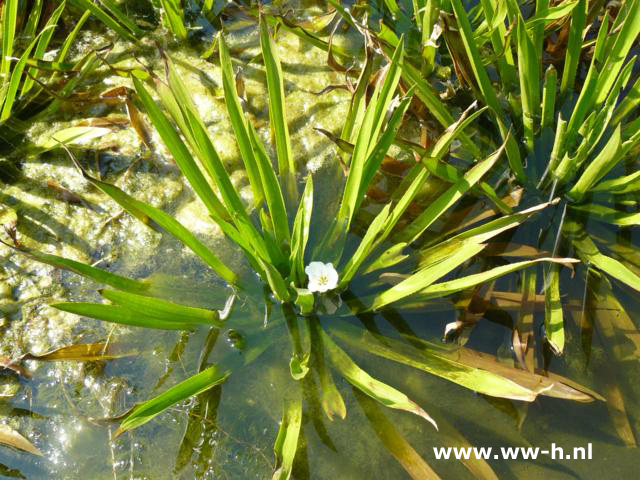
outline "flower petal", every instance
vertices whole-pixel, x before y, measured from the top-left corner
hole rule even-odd
[[[325,264],[329,266],[330,267],[325,270],[325,275],[326,275],[328,279],[328,284],[327,282],[328,289],[333,289],[337,287],[338,285],[339,276],[332,264]]]
[[[321,287],[317,282],[317,279],[313,278],[310,277],[309,280],[307,288],[310,292],[319,292]]]
[[[324,268],[324,264],[321,262],[313,261],[315,262],[310,262],[305,268],[305,273],[309,276],[310,280],[313,277],[318,278],[322,273]]]

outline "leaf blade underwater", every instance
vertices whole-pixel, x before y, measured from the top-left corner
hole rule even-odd
[[[429,422],[437,429],[437,424],[421,407],[411,400],[403,393],[388,385],[372,377],[358,366],[326,333],[322,332],[323,343],[331,361],[338,370],[348,382],[375,400],[390,408],[402,410],[415,414],[423,418]]]
[[[297,448],[302,421],[302,399],[298,393],[293,399],[289,399],[285,405],[282,420],[274,446],[274,451],[276,458],[276,468],[271,480],[288,480],[291,475],[294,460]]]
[[[596,399],[602,400],[601,396],[585,387],[576,384],[562,377],[552,375],[547,377],[506,365],[499,362],[495,357],[463,347],[456,349],[448,349],[420,340],[423,347],[418,348],[398,340],[373,334],[366,330],[360,330],[345,323],[336,326],[333,332],[340,339],[354,347],[380,357],[410,366],[445,379],[474,391],[497,397],[531,402],[539,395],[551,396],[585,402],[590,402]]]
[[[135,293],[141,293],[149,290],[149,285],[147,282],[135,280],[112,273],[77,261],[54,255],[48,254],[24,247],[17,248],[8,244],[4,244],[37,261],[58,268],[72,272],[100,283],[108,285],[114,288]]]
[[[87,180],[111,198],[128,212],[149,226],[150,219],[163,229],[179,240],[190,249],[208,265],[222,278],[230,284],[242,286],[236,274],[230,269],[208,248],[192,233],[172,216],[157,208],[135,199],[117,187],[88,175],[72,155],[72,159],[86,180]]]
[[[214,365],[182,382],[172,387],[160,395],[138,406],[125,418],[116,432],[116,436],[145,424],[170,407],[193,396],[201,393],[223,383],[230,375],[229,371],[220,372],[218,368]]]
[[[15,430],[6,425],[0,425],[0,444],[7,445],[34,455],[43,456],[42,452],[23,436]]]

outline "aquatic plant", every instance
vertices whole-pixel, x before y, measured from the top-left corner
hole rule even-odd
[[[71,47],[88,16],[84,15],[78,19],[75,27],[64,41],[53,59],[45,60],[44,56],[52,40],[60,18],[67,4],[63,1],[59,3],[55,9],[45,8],[43,1],[34,2],[30,9],[17,0],[7,0],[2,7],[2,57],[0,65],[0,142],[15,149],[16,137],[24,132],[36,118],[42,117],[51,113],[60,106],[62,99],[69,96],[78,83],[95,68],[95,55],[90,54],[75,62],[69,63],[66,58]],[[47,14],[47,18],[40,18]]]
[[[423,50],[421,71],[434,69],[434,39],[445,45],[458,81],[458,92],[447,92],[449,103],[470,95],[489,108],[486,118],[493,126],[481,132],[499,143],[511,132],[507,148],[508,165],[498,166],[523,190],[519,204],[525,206],[556,197],[560,200],[535,222],[513,231],[514,238],[526,238],[524,247],[559,254],[575,254],[587,268],[579,270],[583,293],[577,314],[569,305],[574,299],[562,297],[561,275],[556,266],[525,270],[518,295],[526,305],[540,290],[544,295],[544,332],[537,352],[544,354],[544,346],[559,356],[565,349],[565,315],[567,311],[583,329],[589,321],[603,337],[611,339],[611,329],[630,332],[621,336],[634,344],[636,328],[624,308],[625,290],[631,289],[635,296],[640,289],[640,273],[626,231],[639,224],[635,194],[638,190],[637,155],[640,138],[637,119],[631,120],[638,107],[640,82],[631,83],[636,57],[633,50],[640,32],[640,4],[634,0],[602,9],[602,2],[572,1],[555,3],[540,0],[528,17],[516,0],[482,1],[467,9],[460,0],[414,2],[414,31],[421,32],[422,43],[409,43],[415,51]],[[520,364],[529,369],[539,368],[534,351],[533,310],[532,304],[521,313],[514,331],[513,347]],[[614,388],[607,386],[605,393],[621,439],[628,445],[635,445],[623,400],[615,397]],[[399,40],[384,18],[373,36],[384,50],[395,47]],[[420,67],[405,66],[404,77],[409,85],[415,84],[416,91],[433,92],[431,84],[413,73]],[[411,17],[385,1],[384,14],[392,18]],[[438,99],[432,95],[424,101],[440,121]],[[469,321],[458,321],[447,333],[475,325],[473,315]],[[603,310],[594,306],[599,302],[617,312],[614,322]],[[608,340],[605,348],[617,363],[622,358]],[[490,288],[473,292],[474,298],[482,298]],[[340,13],[353,24],[356,19],[343,9]],[[435,38],[424,42],[429,34]]]
[[[241,295],[256,299],[263,285],[268,287],[264,305],[276,302],[279,312],[271,312],[266,325],[243,325],[258,332],[285,324],[290,333],[292,353],[289,368],[293,379],[300,382],[313,370],[321,380],[321,406],[329,419],[346,416],[346,406],[324,362],[325,352],[336,371],[357,389],[386,406],[415,413],[436,425],[436,421],[402,392],[368,375],[333,339],[378,356],[423,370],[487,395],[531,401],[541,394],[588,402],[599,395],[559,378],[552,379],[492,363],[481,368],[423,340],[411,347],[391,338],[359,331],[340,321],[340,316],[368,314],[402,302],[438,298],[479,285],[538,263],[571,264],[574,259],[543,257],[522,261],[436,284],[485,249],[489,239],[520,224],[551,205],[546,202],[445,238],[419,253],[418,263],[396,285],[381,289],[377,281],[364,280],[364,291],[356,298],[348,291],[355,277],[392,272],[394,266],[416,260],[408,248],[465,193],[476,187],[501,204],[492,188],[480,180],[500,160],[507,142],[463,174],[447,169],[446,178],[453,183],[403,229],[397,225],[428,179],[430,171],[420,163],[405,179],[396,201],[385,206],[368,225],[365,235],[354,249],[347,243],[347,233],[412,101],[413,89],[396,98],[403,62],[403,42],[399,42],[368,99],[364,94],[354,96],[347,119],[354,140],[343,194],[337,214],[322,240],[310,248],[310,232],[314,201],[313,175],[308,175],[302,196],[298,196],[297,169],[291,150],[285,109],[282,71],[265,17],[260,17],[260,38],[268,88],[270,121],[277,154],[277,172],[253,125],[243,112],[225,38],[219,34],[218,44],[225,102],[253,194],[254,218],[230,180],[195,105],[169,57],[165,55],[166,74],[164,80],[150,74],[148,83],[161,101],[157,103],[138,73],[131,76],[138,97],[154,126],[187,180],[224,234],[240,248],[261,282],[242,276],[232,270],[181,223],[159,209],[139,201],[117,187],[93,177],[68,151],[82,175],[139,220],[180,240]],[[61,303],[52,305],[61,310],[112,322],[155,329],[192,330],[201,324],[217,330],[225,325],[230,312],[191,307],[165,299],[153,281],[130,279],[78,262],[28,249],[15,241],[13,247],[39,261],[83,275],[113,288],[99,291],[111,304]],[[119,433],[141,426],[172,405],[224,382],[231,373],[224,364],[211,366],[135,409],[121,422]],[[276,478],[290,477],[301,425],[303,403],[300,389],[295,387],[284,408],[284,415],[275,447],[277,461]],[[486,110],[470,108],[446,130],[424,157],[437,165],[463,130]],[[330,262],[326,282],[331,291],[316,286],[315,262]],[[271,334],[258,339],[258,354],[276,341]],[[369,76],[362,75],[356,93],[369,83]],[[323,317],[337,319],[324,327],[318,320]],[[295,219],[287,212],[297,205]],[[388,242],[393,237],[403,241]]]
[[[557,213],[548,220],[554,231],[548,226],[541,231],[539,249],[550,248],[553,253],[573,249],[584,262],[636,290],[640,290],[640,278],[623,258],[619,260],[603,254],[586,232],[583,220],[587,212],[590,219],[623,227],[637,224],[637,215],[620,211],[619,196],[634,191],[635,174],[620,176],[615,167],[633,163],[640,137],[634,124],[624,121],[637,105],[637,81],[621,103],[621,94],[628,84],[635,61],[635,56],[627,60],[631,48],[640,31],[640,9],[637,1],[626,2],[612,21],[608,11],[598,21],[595,10],[590,12],[586,1],[567,2],[551,8],[547,2],[539,3],[535,15],[525,21],[515,1],[503,1],[495,11],[488,1],[480,3],[485,22],[474,31],[460,0],[452,0],[451,4],[464,49],[449,43],[445,32],[444,37],[452,54],[458,73],[465,69],[466,80],[478,99],[490,107],[494,124],[503,132],[510,123],[522,134],[526,161],[520,159],[519,146],[513,148],[509,163],[514,176],[524,187],[524,203],[539,198],[559,196],[562,201],[554,208]],[[564,342],[562,311],[558,288],[559,272],[554,266],[545,272],[546,318],[547,341],[556,353],[562,353]],[[552,63],[542,78],[540,73],[544,67],[543,42],[546,31],[554,31],[561,28],[568,32],[561,82]],[[496,56],[500,82],[497,87],[490,82],[480,50],[490,42],[498,55],[504,46],[501,35],[506,18],[511,29],[509,41],[514,40],[516,56]],[[583,36],[588,24],[595,31],[598,22],[599,28],[584,81],[577,89],[576,74],[585,40]],[[507,110],[498,100],[498,96],[511,99]],[[556,47],[548,36],[547,50]],[[452,29],[450,18],[443,30]],[[459,62],[455,58],[467,59]]]
[[[538,1],[536,13],[525,19],[516,0],[483,1],[469,13],[459,0],[413,1],[414,14],[404,12],[394,1],[384,1],[381,25],[366,25],[366,18],[332,0],[337,15],[365,38],[365,55],[341,133],[323,132],[339,147],[346,183],[332,222],[314,239],[314,176],[304,179],[292,151],[284,99],[283,74],[268,25],[283,29],[328,52],[331,68],[342,69],[334,57],[349,61],[351,55],[282,14],[246,8],[257,19],[269,101],[269,117],[277,169],[244,107],[224,33],[220,33],[204,57],[218,49],[225,104],[251,188],[252,198],[248,203],[233,184],[195,104],[170,55],[164,52],[165,76],[137,69],[127,71],[136,91],[126,98],[139,103],[212,220],[247,259],[253,274],[234,269],[177,219],[95,176],[72,152],[65,137],[56,137],[85,179],[153,230],[173,235],[231,287],[229,300],[221,311],[191,306],[153,279],[131,279],[79,262],[27,248],[10,229],[8,245],[34,259],[112,287],[99,292],[109,303],[54,303],[61,310],[114,323],[157,329],[209,332],[198,373],[130,411],[120,423],[119,434],[137,428],[175,404],[224,383],[235,370],[254,362],[269,348],[290,349],[289,372],[294,384],[278,386],[286,391],[283,417],[275,444],[276,464],[274,478],[290,478],[299,441],[306,401],[317,377],[321,409],[329,420],[347,415],[345,402],[332,376],[336,372],[355,388],[356,398],[394,456],[410,474],[433,472],[391,425],[381,420],[374,402],[421,416],[436,426],[436,420],[400,390],[371,376],[352,360],[352,352],[363,352],[424,371],[488,396],[530,402],[542,395],[587,402],[602,396],[538,366],[532,354],[534,304],[545,302],[545,342],[556,355],[563,352],[565,342],[561,271],[579,269],[573,253],[587,266],[584,306],[598,301],[619,312],[624,310],[605,274],[639,291],[636,260],[624,258],[625,248],[603,240],[609,231],[594,231],[583,216],[620,226],[637,225],[638,214],[620,210],[636,201],[623,197],[640,189],[636,172],[617,177],[621,164],[633,168],[638,142],[637,121],[627,121],[640,101],[639,81],[618,102],[631,77],[634,61],[624,62],[640,29],[639,0],[626,1],[612,22],[605,12],[595,43],[583,38],[585,26],[601,22],[585,0],[568,1],[556,6]],[[512,348],[520,369],[468,348],[450,349],[398,328],[398,339],[351,323],[354,318],[365,324],[373,313],[418,312],[434,309],[453,298],[463,314],[445,329],[445,338],[474,326],[496,293],[505,294],[502,304],[523,309],[513,328]],[[372,186],[393,144],[415,155],[417,162],[404,177],[385,206],[372,214],[364,208]],[[137,42],[145,33],[112,2],[73,1],[128,41]],[[415,143],[397,135],[411,108],[425,108],[446,130],[433,142]],[[240,366],[226,358],[208,364],[219,328],[239,328],[253,343]],[[562,28],[569,36],[561,84],[552,65],[542,78],[544,41],[553,48],[552,33]],[[462,89],[439,96],[428,77],[442,65],[441,35]],[[175,1],[153,1],[163,12],[164,23],[178,40],[186,39],[185,12]],[[469,221],[459,221],[451,207],[467,198],[482,198],[490,205]],[[232,305],[236,295],[265,308],[265,323],[239,318]],[[581,91],[574,87],[581,54],[592,43],[593,56]],[[413,216],[409,211],[426,185],[434,178],[439,180],[430,203]],[[494,292],[496,280],[523,271],[518,292]],[[525,233],[527,244],[511,244],[509,255],[523,259],[512,263],[495,259],[504,254],[502,238]],[[433,225],[446,219],[449,225],[432,232]],[[349,235],[358,227],[363,235],[355,241]],[[27,78],[19,76],[16,85],[24,88]],[[462,162],[447,158],[454,149]],[[624,317],[609,321],[621,328]],[[625,327],[637,331],[628,317]],[[601,253],[603,244],[613,256]]]

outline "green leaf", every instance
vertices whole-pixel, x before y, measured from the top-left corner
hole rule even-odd
[[[185,40],[187,37],[187,32],[184,21],[184,11],[182,6],[180,0],[161,0],[164,17],[169,28],[174,35],[180,40]]]
[[[261,204],[264,196],[264,190],[268,185],[263,185],[257,161],[255,157],[246,120],[241,106],[236,87],[235,77],[234,77],[231,59],[227,45],[223,35],[219,35],[219,49],[220,61],[222,72],[222,80],[226,106],[235,135],[238,146],[247,172],[254,196],[254,201],[257,208]],[[277,237],[280,243],[283,243],[286,239]],[[267,163],[271,168],[271,162]]]
[[[612,125],[616,125],[626,119],[635,109],[640,103],[640,79],[639,77],[616,108],[611,119]]]
[[[84,24],[91,14],[90,10],[86,10],[81,17],[77,19],[76,23],[73,29],[70,33],[65,39],[59,52],[56,59],[57,62],[63,62],[66,58],[68,52]]]
[[[599,73],[598,64],[603,61],[604,51],[604,46],[608,32],[610,18],[608,14],[605,14],[599,29],[594,51],[589,69],[586,77],[582,83],[579,96],[570,118],[567,128],[566,138],[560,152],[560,156],[573,147],[574,140],[580,126],[587,115],[593,111],[592,107],[596,96],[596,85]]]
[[[393,112],[384,132],[373,148],[365,161],[364,167],[356,204],[356,210],[360,207],[369,186],[377,173],[388,150],[394,140],[403,120],[405,114],[411,102],[413,92],[410,91]]]
[[[596,87],[596,95],[594,101],[595,105],[599,105],[605,100],[619,73],[624,64],[630,49],[640,33],[640,0],[631,0],[625,4],[626,10],[624,20],[620,23],[618,18],[616,30],[617,34],[610,49],[607,49],[605,61],[601,68]]]
[[[640,212],[625,212],[601,205],[591,203],[583,205],[573,206],[569,207],[573,210],[587,213],[589,219],[621,226],[627,226],[640,225]]]
[[[401,300],[418,292],[422,291],[438,279],[449,273],[484,249],[485,244],[479,244],[469,243],[465,247],[453,252],[447,258],[426,266],[398,284],[383,292],[375,295],[371,309],[378,310],[394,302]]]
[[[309,319],[308,324],[311,337],[310,339],[311,343],[313,367],[317,373],[320,382],[321,400],[322,407],[329,420],[333,421],[333,417],[336,415],[342,419],[346,418],[347,411],[343,398],[335,384],[333,377],[325,362],[325,351],[321,329],[321,327],[315,319]]]
[[[521,103],[522,107],[524,131],[524,135],[529,152],[533,151],[534,139],[535,121],[539,114],[540,102],[539,81],[539,58],[536,53],[534,44],[527,32],[523,18],[518,9],[516,30],[520,87],[522,99]]]
[[[429,156],[423,158],[423,164],[428,168],[415,170],[417,172],[412,180],[408,174],[398,189],[398,191],[403,192],[393,209],[386,223],[384,232],[380,237],[381,240],[376,241],[376,247],[385,239],[390,235],[395,226],[406,210],[416,197],[429,175],[430,167],[440,172],[440,166],[439,161],[448,151],[450,145],[454,139],[461,135],[465,127],[469,125],[479,115],[484,112],[485,108],[479,110],[470,115],[469,112],[476,107],[474,103],[470,107],[465,110],[458,120],[448,127],[438,140],[429,153]],[[455,181],[460,184],[465,180],[459,176]],[[411,180],[409,186],[403,185],[407,180]]]
[[[377,85],[365,113],[355,144],[349,171],[338,216],[343,221],[348,229],[366,188],[365,180],[369,180],[373,172],[367,169],[370,154],[374,151],[385,115],[388,110],[400,78],[401,72],[398,65],[402,60],[404,43],[400,42],[390,62],[383,82]],[[380,163],[386,150],[385,148],[379,159]],[[402,120],[400,116],[396,121]]]
[[[196,254],[222,278],[230,284],[242,286],[237,276],[192,233],[174,218],[161,210],[135,199],[116,187],[92,177],[72,158],[85,178],[119,204],[123,208],[142,222],[149,225],[150,220],[179,240]]]
[[[57,309],[78,315],[118,324],[138,327],[169,330],[193,330],[193,325],[176,321],[162,321],[155,317],[145,315],[139,312],[123,306],[91,303],[73,302],[63,302],[50,305]]]
[[[309,365],[310,356],[308,352],[301,357],[297,354],[295,354],[291,357],[289,366],[291,375],[294,380],[299,381],[305,377],[309,371]]]
[[[526,23],[527,29],[535,26],[539,23],[545,23],[562,18],[571,13],[578,4],[580,0],[568,0],[570,1],[565,1],[558,5],[548,8],[541,12],[536,11],[535,15],[527,20]]]
[[[184,123],[181,127],[184,132],[185,128],[191,136],[191,145],[207,172],[218,188],[223,199],[225,206],[240,234],[244,238],[241,245],[248,243],[258,256],[276,265],[280,265],[284,259],[281,252],[270,251],[264,239],[253,224],[239,194],[236,190],[215,148],[197,109],[191,100],[189,93],[170,59],[168,57],[166,62],[169,84],[170,88],[181,112]],[[194,171],[201,175],[199,169],[191,157],[188,162],[192,165],[185,164],[183,172],[191,171],[193,166]],[[200,181],[195,175],[193,180]],[[277,258],[271,254],[276,252]],[[210,189],[207,183],[206,187]]]
[[[571,23],[562,78],[560,90],[561,95],[565,95],[569,89],[573,90],[576,74],[579,64],[583,42],[584,32],[587,20],[588,6],[588,0],[579,0],[578,4],[572,11]]]
[[[286,116],[285,100],[282,71],[275,44],[270,34],[265,18],[260,14],[260,40],[263,58],[265,66],[269,99],[269,116],[275,139],[278,158],[278,164],[281,177],[285,179],[296,172],[296,169],[291,146]]]
[[[403,393],[388,385],[372,377],[357,365],[352,360],[326,333],[322,332],[323,343],[328,354],[332,362],[336,368],[347,381],[364,393],[382,404],[390,408],[402,410],[415,414],[423,418],[429,422],[437,429],[437,424],[421,407],[411,400]]]
[[[349,283],[363,263],[372,252],[372,248],[376,239],[384,227],[390,212],[391,205],[387,204],[369,225],[366,232],[354,254],[350,258],[340,274],[340,281],[338,287],[340,289],[346,288]]]
[[[211,214],[219,218],[228,218],[229,215],[226,209],[218,199],[194,161],[186,146],[166,117],[159,108],[156,101],[152,98],[145,88],[141,81],[134,77],[131,77],[137,92],[148,113],[151,120],[176,162],[194,190],[203,202]]]
[[[283,414],[282,420],[274,446],[274,451],[276,458],[276,469],[271,480],[287,480],[290,478],[298,443],[298,439],[302,422],[302,399],[298,393],[293,399],[286,401]]]
[[[564,379],[547,377],[509,366],[486,354],[475,352],[464,347],[448,350],[439,345],[421,341],[413,342],[423,344],[417,347],[392,338],[373,334],[366,330],[358,329],[344,323],[335,326],[335,336],[352,346],[370,353],[432,374],[480,393],[496,397],[532,402],[538,395],[542,395],[588,402],[601,397],[585,388],[571,383],[565,383]]]
[[[518,262],[497,267],[491,269],[483,272],[428,286],[417,293],[422,301],[423,300],[445,296],[491,281],[513,272],[523,269],[540,262],[549,262],[565,264],[578,262],[578,260],[570,258],[558,258],[544,257],[531,260]]]
[[[113,7],[109,9],[116,18],[115,19],[91,0],[70,0],[70,3],[74,4],[84,10],[89,10],[94,16],[111,29],[127,40],[137,44],[138,40],[137,36],[140,36],[142,32],[136,27],[135,31],[130,31],[125,25],[131,26],[132,24],[124,13],[116,7],[114,3],[110,2]]]
[[[309,236],[311,217],[312,219],[313,201],[313,182],[312,175],[309,174],[304,192],[300,202],[294,223],[291,245],[291,253],[290,260],[292,280],[302,286],[306,277],[304,270],[304,263],[305,251]]]
[[[290,300],[290,294],[285,281],[281,274],[270,262],[262,260],[261,258],[257,257],[258,264],[264,272],[265,279],[263,278],[269,285],[273,293],[278,300],[282,302],[286,302]]]
[[[52,37],[59,18],[65,7],[65,1],[62,1],[58,7],[50,16],[43,30],[43,32],[40,36],[34,53],[32,59],[42,59]],[[32,78],[27,76],[24,80],[21,91],[20,96],[26,95],[33,86],[34,82]],[[32,68],[28,71],[34,76],[37,74],[37,70]]]
[[[562,354],[565,342],[563,312],[559,284],[559,265],[555,264],[550,266],[548,284],[545,293],[545,328],[547,341],[553,352],[557,355]]]
[[[617,194],[623,194],[640,190],[640,171],[635,172],[625,176],[613,179],[603,181],[596,185],[590,189],[590,193],[603,192]]]
[[[403,242],[394,245],[382,253],[369,265],[363,270],[363,274],[365,274],[395,265],[407,259],[410,255],[403,253],[408,244]]]
[[[261,180],[273,227],[275,238],[283,252],[289,251],[291,242],[288,217],[283,195],[278,178],[268,155],[253,126],[249,123],[249,137],[254,151]]]
[[[18,90],[27,61],[40,36],[44,34],[47,30],[46,28],[40,32],[39,36],[32,40],[32,41],[23,53],[13,69],[4,97],[4,103],[0,117],[0,124],[6,121],[11,116],[11,112],[17,95]]]
[[[310,290],[302,288],[297,288],[293,287],[296,293],[296,297],[294,302],[300,309],[300,313],[303,315],[308,315],[312,313],[314,306],[315,298],[313,294]]]
[[[455,120],[451,114],[448,107],[438,96],[429,82],[424,79],[422,73],[409,62],[405,58],[400,65],[402,72],[402,78],[410,87],[415,85],[415,95],[422,101],[429,111],[438,121],[445,128],[449,127]],[[381,32],[377,35],[382,38],[395,49],[400,43],[399,38],[385,25],[381,23]],[[474,157],[478,158],[482,156],[482,152],[469,136],[462,133],[459,138],[466,148]],[[385,51],[387,55],[391,55],[392,51],[387,47]],[[335,6],[337,4],[332,0],[328,0]]]
[[[218,311],[204,309],[185,306],[170,302],[162,299],[113,290],[100,290],[101,295],[114,303],[146,316],[153,317],[168,323],[177,322],[191,324],[199,324],[213,326],[220,328],[225,325],[220,319],[220,315]]]
[[[541,131],[552,127],[554,119],[557,82],[557,72],[553,65],[550,65],[545,73],[544,82],[542,106],[542,110]]]
[[[448,189],[426,208],[413,222],[403,229],[399,236],[400,240],[411,243],[419,238],[425,230],[457,201],[489,171],[495,164],[505,150],[508,140],[501,147],[488,157],[474,166],[466,173],[462,179]]]
[[[61,147],[61,145],[69,145],[77,147],[94,139],[99,138],[111,132],[109,128],[85,126],[77,126],[59,130],[54,133],[47,139],[43,143],[36,145],[35,150],[38,154],[52,149]]]
[[[603,271],[612,277],[626,284],[635,290],[640,291],[640,277],[621,262],[613,258],[607,256],[601,253],[595,244],[587,235],[583,227],[574,222],[566,222],[563,231],[569,235],[578,255],[583,261],[592,265]]]
[[[0,57],[0,108],[5,101],[6,93],[11,77],[11,65],[13,54],[15,34],[17,26],[16,24],[18,16],[18,8],[19,0],[6,0],[2,12],[2,51]]]
[[[544,209],[558,202],[553,201],[540,204],[510,215],[503,216],[479,226],[465,231],[446,240],[445,242],[437,244],[422,251],[423,254],[427,254],[432,248],[442,248],[442,245],[458,243],[465,240],[472,240],[476,243],[483,243],[504,231],[512,228],[521,224]]]
[[[497,58],[497,63],[500,74],[500,77],[504,85],[513,85],[516,83],[515,66],[513,55],[510,49],[504,43],[508,41],[505,20],[508,10],[508,0],[480,0],[488,26],[488,31],[485,33],[490,36],[492,45],[495,52],[505,52]]]
[[[621,138],[620,125],[618,125],[613,134],[600,152],[589,164],[581,176],[567,195],[575,201],[579,201],[588,192],[590,188],[606,175],[621,159],[620,150],[621,152]]]
[[[359,129],[361,125],[366,108],[366,94],[373,68],[373,61],[374,57],[372,49],[367,45],[365,48],[366,59],[357,82],[357,85],[351,99],[349,110],[345,119],[339,138],[347,142],[351,142],[355,141]],[[349,158],[345,155],[345,161],[349,161]]]
[[[460,0],[451,0],[451,4],[453,8],[458,24],[463,42],[475,76],[485,101],[492,111],[499,128],[502,137],[505,143],[510,166],[517,178],[522,181],[525,177],[524,171],[517,143],[513,137],[509,135],[508,130],[501,119],[503,112],[502,108],[492,84],[483,64],[481,55],[475,43],[468,16]]]
[[[47,264],[51,266],[72,272],[100,283],[108,285],[114,288],[134,293],[142,293],[148,290],[149,286],[147,282],[135,280],[120,276],[104,270],[79,262],[59,256],[43,253],[23,246],[17,248],[3,242],[7,246],[39,262]]]
[[[220,372],[216,366],[212,366],[203,371],[176,385],[157,397],[134,408],[132,412],[124,419],[116,433],[118,435],[138,427],[146,423],[162,412],[176,404],[185,400],[192,396],[202,393],[224,382],[230,374],[230,372]]]

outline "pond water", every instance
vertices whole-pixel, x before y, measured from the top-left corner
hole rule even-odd
[[[56,310],[48,305],[61,301],[99,301],[96,284],[36,262],[0,245],[0,354],[10,358],[47,352],[68,345],[105,342],[119,357],[98,362],[24,360],[25,375],[3,369],[0,396],[0,422],[28,438],[43,454],[39,456],[0,446],[0,478],[112,479],[255,479],[271,478],[275,465],[273,447],[282,417],[283,401],[302,390],[304,411],[293,479],[412,478],[396,457],[411,458],[410,447],[442,478],[633,478],[640,464],[636,446],[640,392],[640,345],[636,325],[640,305],[636,292],[617,282],[609,283],[583,264],[561,271],[561,293],[565,307],[565,355],[556,357],[544,345],[544,299],[540,301],[541,277],[529,276],[534,297],[524,301],[518,293],[528,274],[517,273],[498,280],[489,291],[358,315],[354,305],[372,292],[370,276],[352,285],[333,312],[310,317],[296,316],[261,293],[237,295],[223,330],[201,328],[185,334],[111,325]],[[164,298],[201,308],[221,309],[233,292],[175,239],[155,232],[127,214],[84,180],[61,149],[19,158],[21,178],[3,184],[0,201],[17,212],[19,237],[26,246],[93,264],[133,278],[153,278]],[[291,321],[303,330],[317,324],[340,339],[368,332],[416,346],[421,338],[446,352],[481,352],[500,365],[521,368],[513,344],[514,325],[531,333],[536,346],[523,361],[540,373],[553,372],[599,393],[606,399],[584,403],[541,395],[531,403],[485,396],[429,373],[373,355],[347,341],[340,345],[372,376],[404,392],[438,422],[439,430],[411,413],[381,407],[334,372],[334,380],[346,403],[347,418],[329,420],[321,409],[317,374],[296,382],[290,377]],[[338,133],[349,107],[351,94],[342,88],[318,95],[326,86],[344,84],[346,75],[327,66],[326,54],[281,29],[276,40],[285,78],[286,106],[294,153],[301,171],[300,186],[308,173],[314,175],[316,191],[310,250],[317,245],[338,206],[345,178],[333,143],[314,128]],[[226,241],[182,177],[157,133],[149,129],[152,151],[148,151],[133,128],[111,128],[111,132],[74,150],[84,165],[137,198],[167,210],[191,229],[236,271],[252,276],[242,254]],[[193,17],[189,46],[173,41],[163,27],[145,40],[134,58],[129,45],[118,40],[106,58],[113,66],[133,67],[139,60],[156,73],[164,70],[157,44],[171,54],[244,201],[251,202],[251,192],[224,105],[218,60],[201,58],[217,30],[202,16]],[[230,48],[246,84],[246,107],[266,145],[271,145],[264,68],[255,58],[260,50],[256,23],[242,13],[224,19]],[[125,105],[106,103],[100,93],[132,82],[102,66],[85,83],[89,102],[67,104],[56,114],[35,123],[16,148],[30,151],[54,132],[88,118],[126,119]],[[133,406],[160,393],[212,363],[232,372],[225,383],[170,409],[139,428],[116,437],[119,421]],[[575,215],[566,221],[576,220],[614,256],[625,257],[640,271],[637,231],[624,232]],[[345,251],[353,253],[366,226],[399,184],[398,174],[382,174],[356,222]],[[477,218],[492,208],[486,200],[463,199],[429,230],[431,240]],[[545,454],[534,460],[492,458],[500,447],[535,447],[550,451],[553,443],[572,455],[574,447],[590,448],[591,460],[557,459]],[[434,448],[451,446],[493,447],[494,453],[486,462],[435,459]],[[560,216],[559,208],[501,240],[503,249],[520,247]],[[76,57],[117,38],[90,21],[73,52]],[[468,328],[453,342],[442,341],[447,324],[475,315]],[[421,193],[416,212],[443,190],[443,182],[433,179]],[[323,1],[291,3],[311,17],[328,11]],[[338,32],[336,44],[356,50],[362,41],[356,32]],[[419,142],[420,124],[410,118],[401,129],[402,138]],[[82,196],[83,204],[64,202],[48,180]],[[155,22],[145,11],[146,2],[125,2],[139,21]],[[406,151],[394,146],[389,153],[406,166],[415,162]],[[414,462],[413,478],[438,478]],[[430,136],[437,137],[443,129],[426,116]],[[403,275],[416,266],[412,263],[396,271]],[[532,206],[534,199],[523,199],[521,208]]]

